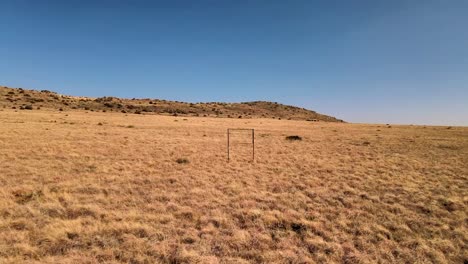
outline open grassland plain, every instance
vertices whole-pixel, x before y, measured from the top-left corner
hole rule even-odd
[[[166,116],[74,111],[17,111],[3,108],[0,112],[0,262],[5,263],[468,263],[468,239],[468,128],[446,127],[367,125],[263,119],[240,119]],[[255,128],[255,162],[249,162],[251,146],[232,143],[232,160],[228,163],[226,157],[226,128]],[[248,135],[238,134],[232,140],[248,140]],[[303,140],[285,140],[289,136],[298,136]]]

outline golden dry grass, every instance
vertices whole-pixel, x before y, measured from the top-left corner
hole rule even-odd
[[[0,110],[0,262],[11,263],[314,263],[467,263],[468,229],[467,209],[468,201],[468,128],[366,125],[257,119],[248,120],[102,113],[34,111]],[[247,162],[248,150],[237,145],[232,162],[226,163],[226,131],[228,127],[256,128],[256,162]],[[301,136],[303,141],[289,141],[284,138],[291,135]],[[187,158],[188,163],[175,161]]]

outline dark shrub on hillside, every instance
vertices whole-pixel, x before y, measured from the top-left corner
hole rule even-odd
[[[118,98],[110,97],[105,97],[107,96],[103,97],[97,98],[93,101],[100,102],[110,102]]]

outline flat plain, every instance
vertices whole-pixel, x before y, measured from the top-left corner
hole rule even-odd
[[[0,263],[468,263],[468,127],[406,126],[334,123],[285,120],[163,116],[155,115],[69,111],[0,109]],[[250,162],[251,146],[233,143],[231,162],[226,159],[226,128],[255,128],[255,162]],[[237,134],[233,141],[249,141],[249,134]],[[284,139],[295,134],[303,139],[293,141]]]

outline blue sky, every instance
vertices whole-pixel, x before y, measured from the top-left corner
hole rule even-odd
[[[468,125],[468,1],[461,0],[439,1],[381,1],[377,0],[335,1],[294,0],[290,1],[263,0],[135,1],[74,1],[1,0],[0,5],[0,85],[28,88],[53,90],[64,94],[90,96],[147,97],[195,102],[204,101],[238,101],[267,100],[305,107],[352,122],[418,124]]]

